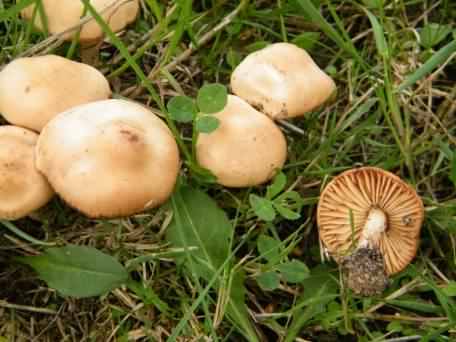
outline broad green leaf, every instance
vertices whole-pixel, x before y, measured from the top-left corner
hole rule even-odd
[[[216,117],[208,115],[204,115],[197,118],[195,124],[195,128],[198,132],[207,134],[211,133],[216,130],[219,126],[220,124],[220,120]]]
[[[197,104],[200,111],[206,114],[210,114],[219,112],[224,109],[226,105],[228,97],[227,90],[225,86],[220,84],[215,83],[213,84],[207,84],[202,86],[198,92],[197,99]]]
[[[292,261],[281,264],[277,266],[278,271],[282,274],[286,281],[290,283],[299,283],[305,279],[309,276],[310,272],[307,266],[303,262],[296,260],[292,260]]]
[[[79,298],[102,295],[123,284],[128,280],[128,274],[126,270],[116,259],[109,255],[105,254],[94,248],[83,246],[70,245],[60,248],[48,248],[41,256],[23,257],[18,258],[18,260],[31,266],[38,273],[39,277],[47,283],[50,287],[55,289],[63,295]]]
[[[255,214],[261,219],[265,221],[272,221],[275,219],[276,215],[275,208],[274,210],[273,204],[270,200],[260,197],[254,194],[250,194],[249,199],[250,204]]]
[[[316,32],[304,32],[293,38],[292,43],[293,43],[299,47],[308,51],[312,49],[319,40],[320,36],[320,33]]]
[[[273,203],[274,207],[279,214],[283,217],[288,220],[296,220],[300,218],[302,216],[297,212],[295,212],[284,206],[277,203]]]
[[[190,98],[186,96],[175,96],[168,102],[167,107],[170,117],[174,120],[178,122],[191,122],[196,115],[197,111],[194,101]]]
[[[192,276],[203,279],[209,282],[217,273],[229,256],[230,240],[233,228],[226,215],[208,195],[201,191],[184,186],[174,193],[171,199],[171,204],[173,212],[173,219],[168,228],[166,238],[174,247],[188,249],[196,246],[196,250],[188,251],[186,256],[180,255],[177,259],[187,270]],[[243,283],[243,275],[240,271],[232,276],[231,289],[226,310],[229,318],[233,321],[240,331],[254,341],[256,334],[251,324],[245,301],[245,289]],[[214,287],[219,288],[221,282],[215,280]]]
[[[450,34],[452,30],[450,25],[441,25],[437,23],[429,23],[420,30],[420,42],[423,47],[429,49],[438,44]]]
[[[265,290],[270,290],[268,291],[274,290],[278,288],[280,284],[280,279],[279,275],[275,272],[273,271],[269,271],[271,272],[267,272],[263,273],[256,277],[256,279],[261,288]]]
[[[266,198],[271,199],[272,199],[276,196],[285,188],[287,179],[285,174],[283,172],[279,172],[275,177],[271,185],[270,184],[267,188]]]
[[[301,282],[302,288],[304,289],[303,293],[293,308],[291,309],[292,313],[292,322],[288,328],[286,337],[283,341],[287,342],[293,342],[302,330],[310,321],[313,317],[326,311],[326,305],[334,299],[337,295],[337,283],[331,276],[329,268],[324,265],[320,265],[311,271],[309,276]]]
[[[279,262],[281,257],[281,242],[267,235],[261,234],[258,238],[257,243],[257,247],[261,257],[265,258],[270,264],[274,264]]]
[[[197,248],[189,253],[192,259],[192,270],[196,276],[206,279],[220,267],[229,254],[230,239],[233,229],[226,215],[217,205],[212,199],[203,192],[189,187],[182,187],[172,198],[174,217],[170,225],[167,230],[167,240],[171,242],[175,248],[188,248],[193,247]],[[185,255],[181,255],[176,259],[180,261],[185,261]],[[186,265],[190,265],[186,261]]]

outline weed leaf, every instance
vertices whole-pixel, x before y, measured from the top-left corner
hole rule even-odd
[[[219,208],[216,203],[205,192],[185,186],[175,192],[171,200],[173,219],[168,228],[166,238],[174,247],[187,249],[196,246],[196,250],[189,251],[186,256],[179,256],[177,261],[183,263],[189,273],[194,276],[205,280],[209,282],[230,255],[230,240],[233,228],[224,211]],[[251,337],[256,335],[250,321],[245,301],[245,292],[242,273],[237,272],[231,275],[232,279],[226,311],[228,316],[245,335]],[[221,281],[216,281],[214,286],[218,288],[221,286]]]
[[[451,33],[451,26],[447,25],[442,25],[435,23],[429,23],[421,29],[420,34],[420,42],[423,47],[429,49],[440,43],[444,39]]]
[[[279,287],[280,283],[280,279],[279,275],[275,272],[273,271],[269,271],[271,272],[265,272],[260,274],[256,279],[262,289],[271,291],[276,289]]]
[[[69,245],[64,247],[49,248],[41,256],[22,257],[18,258],[19,261],[29,265],[37,271],[40,278],[46,282],[50,287],[55,289],[63,295],[77,298],[81,298],[102,295],[123,284],[128,280],[128,274],[126,270],[116,259],[109,255],[105,254],[94,248],[83,246]]]
[[[217,117],[207,115],[203,115],[196,120],[195,127],[198,132],[203,133],[209,134],[216,130],[219,126],[220,125],[220,121]]]
[[[258,238],[257,243],[257,247],[261,257],[265,258],[270,264],[274,264],[280,262],[281,252],[281,242],[267,235],[261,234]]]
[[[250,194],[249,199],[249,201],[253,210],[258,217],[263,220],[268,222],[274,220],[276,216],[276,213],[273,204],[270,200],[260,197],[254,194]]]
[[[272,199],[276,196],[285,188],[287,179],[285,174],[283,172],[279,172],[275,177],[272,184],[267,187],[267,189],[266,198],[271,199]]]
[[[218,112],[222,110],[226,105],[228,96],[226,87],[223,85],[214,83],[216,84],[207,84],[201,87],[198,93],[197,98],[197,104],[200,111],[206,114],[210,114]]]
[[[281,264],[277,266],[277,268],[283,276],[287,282],[292,283],[299,283],[305,279],[309,276],[310,272],[307,266],[303,262],[296,260],[292,260],[292,261]]]
[[[183,122],[183,123],[192,121],[197,112],[196,107],[194,101],[190,98],[186,96],[175,96],[168,102],[167,106],[171,119],[172,119],[178,122]]]

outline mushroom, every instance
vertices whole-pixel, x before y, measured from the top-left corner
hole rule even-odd
[[[230,187],[247,187],[261,184],[271,179],[284,164],[287,156],[287,145],[284,135],[271,119],[257,111],[246,102],[237,96],[229,95],[227,104],[223,110],[213,115],[220,120],[220,126],[212,133],[201,133],[198,137],[196,148],[197,160],[201,166],[211,171],[217,178],[217,183]]]
[[[142,105],[125,100],[111,99],[78,106],[60,114],[50,121],[41,134],[36,147],[36,163],[38,170],[45,175],[56,192],[72,207],[93,218],[111,218],[131,215],[156,206],[166,201],[172,192],[179,172],[179,154],[177,145],[172,134],[164,122]]]
[[[51,118],[59,113],[77,105],[109,98],[111,94],[110,86],[104,75],[91,66],[54,55],[31,57],[17,59],[8,64],[0,73],[0,112],[9,123],[37,131],[41,130]]]
[[[301,116],[319,106],[328,99],[335,89],[335,82],[319,68],[306,51],[290,43],[275,43],[249,55],[236,67],[231,77],[231,87],[233,92],[259,110],[274,119],[283,119]]]
[[[84,13],[84,5],[82,1],[78,0],[41,0],[46,19],[47,27],[50,33],[55,34],[66,32],[62,37],[66,40],[70,40],[75,36],[79,22]],[[90,0],[91,4],[107,23],[114,32],[118,32],[136,19],[139,11],[139,0]],[[86,44],[97,43],[103,36],[103,30],[93,18],[82,26],[79,36],[79,42]],[[34,24],[38,29],[43,30],[44,24],[39,11],[36,10],[35,4],[32,4],[21,11],[22,17],[28,20],[32,20],[35,14],[35,19]],[[75,28],[75,29],[68,32],[64,31]]]
[[[367,296],[379,294],[385,289],[388,283],[388,276],[397,273],[406,267],[416,255],[421,227],[424,215],[423,203],[413,188],[393,174],[379,168],[371,167],[361,167],[344,172],[333,179],[326,187],[320,197],[317,212],[317,220],[320,238],[330,254],[342,265],[348,285],[356,294]]]
[[[20,127],[6,125],[0,127],[0,219],[15,220],[28,215],[46,204],[52,197],[54,193],[52,189],[44,177],[38,171],[35,167],[35,147],[38,136],[36,133]]]

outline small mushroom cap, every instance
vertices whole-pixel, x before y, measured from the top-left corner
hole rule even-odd
[[[301,116],[324,103],[335,90],[335,82],[319,68],[306,51],[290,43],[276,43],[249,55],[236,67],[231,77],[231,87],[233,92],[259,110],[274,119],[281,119]]]
[[[48,30],[51,34],[55,34],[63,32],[77,25],[84,13],[84,6],[82,1],[78,0],[41,0],[46,18]],[[120,31],[136,19],[139,11],[139,0],[132,0],[128,1],[122,0],[91,0],[90,3],[98,12],[114,32]],[[92,43],[98,41],[103,37],[103,30],[93,18],[92,20],[83,25],[79,37],[79,41],[83,43]],[[35,9],[35,5],[30,5],[21,11],[21,15],[28,20],[32,20]],[[37,28],[41,30],[45,27],[38,11],[34,24]],[[64,35],[63,39],[71,40],[78,31],[74,30]]]
[[[45,205],[52,197],[54,193],[44,176],[35,168],[35,147],[38,136],[36,133],[19,127],[9,126],[0,126],[0,218],[10,220],[18,219],[27,215]]]
[[[271,119],[257,111],[246,102],[237,96],[229,95],[227,104],[221,112],[214,114],[220,121],[220,125],[214,132],[207,134],[201,133],[198,138],[196,151],[199,164],[210,170],[217,178],[217,183],[230,187],[247,187],[261,184],[271,179],[284,164],[287,156],[287,145],[284,135]]]
[[[387,220],[386,230],[382,233],[378,242],[378,247],[384,257],[387,274],[394,274],[405,268],[415,256],[418,245],[420,232],[424,216],[424,209],[422,201],[413,188],[393,174],[379,168],[371,167],[361,167],[344,172],[333,179],[326,187],[320,197],[317,212],[317,220],[320,237],[329,252],[337,259],[345,253],[352,247],[356,247],[360,239],[370,210],[376,207],[385,213]],[[352,233],[352,224],[355,229]],[[351,210],[353,222],[350,217]]]
[[[54,55],[47,55],[37,57],[19,58],[8,64],[0,73],[0,113],[12,124],[39,131],[57,114],[77,105],[109,98],[111,94],[110,86],[104,75],[91,66]]]
[[[179,172],[179,151],[173,136],[164,122],[143,106],[129,101],[121,100],[104,100],[76,107],[58,115],[43,129],[37,144],[37,168],[44,173],[55,190],[69,205],[90,217],[118,217],[131,215],[156,206],[164,202],[172,192]]]

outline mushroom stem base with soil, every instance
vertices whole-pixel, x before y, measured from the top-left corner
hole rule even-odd
[[[385,290],[389,283],[383,256],[378,246],[381,234],[385,232],[387,228],[387,217],[383,210],[374,207],[369,211],[366,222],[357,247],[354,252],[342,259],[342,267],[347,285],[355,294],[366,296],[379,295]]]

